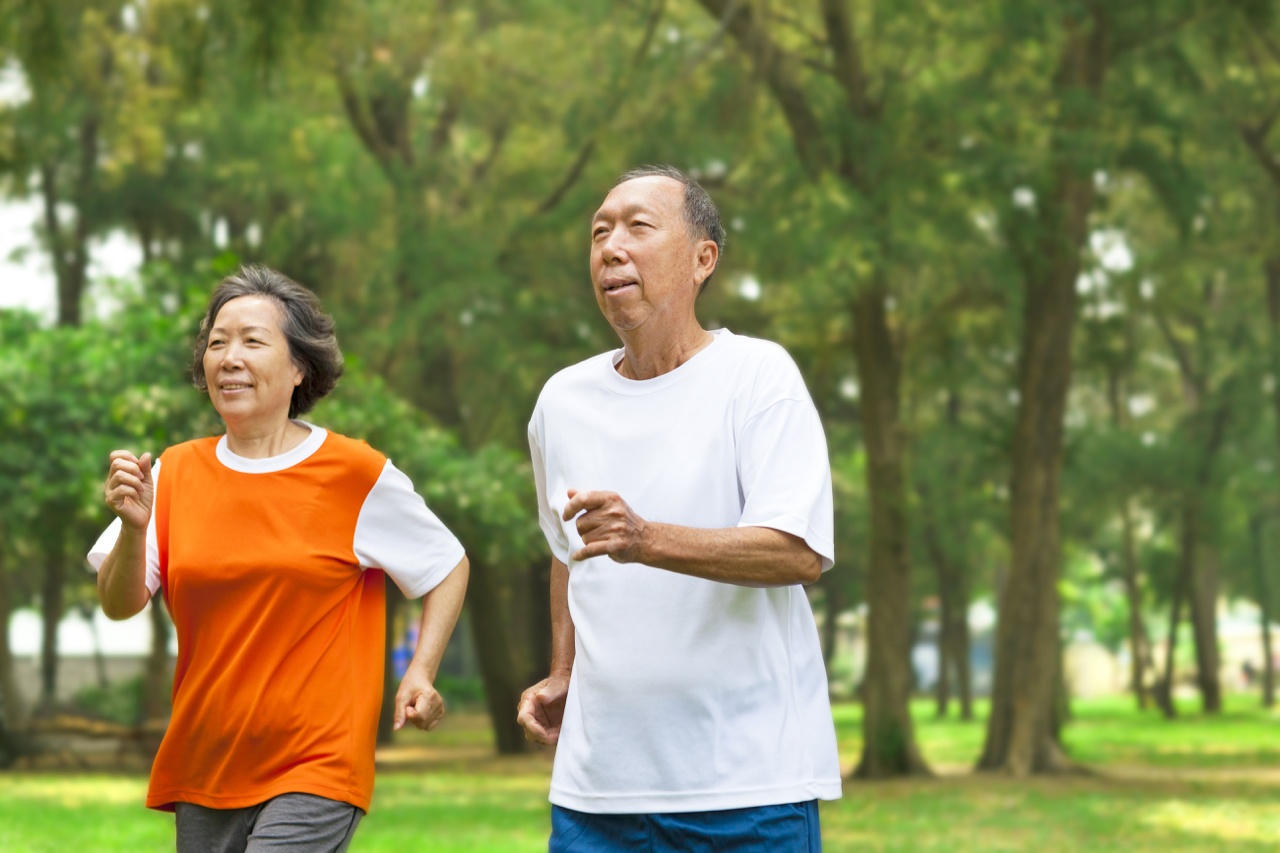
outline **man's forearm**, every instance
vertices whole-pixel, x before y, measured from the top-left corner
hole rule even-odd
[[[568,677],[571,673],[576,651],[576,642],[575,631],[568,603],[568,586],[569,576],[566,564],[553,557],[551,569],[551,612],[552,636],[551,674]]]
[[[821,575],[821,558],[799,537],[768,527],[747,527],[712,529],[693,528],[645,521],[639,563],[710,580],[749,586],[768,587],[813,583]]]

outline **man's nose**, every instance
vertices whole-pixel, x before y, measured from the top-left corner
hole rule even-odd
[[[602,242],[601,249],[602,259],[607,263],[619,262],[625,259],[625,247],[621,238],[621,229],[615,228],[608,233]]]

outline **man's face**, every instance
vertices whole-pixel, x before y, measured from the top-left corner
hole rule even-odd
[[[692,318],[698,287],[714,267],[714,252],[708,268],[705,258],[709,241],[691,240],[683,214],[684,186],[676,180],[658,175],[629,180],[613,189],[592,219],[590,267],[597,301],[606,319],[619,332],[634,330],[648,323],[682,323]]]

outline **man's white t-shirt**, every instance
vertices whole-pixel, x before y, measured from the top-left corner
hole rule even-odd
[[[622,350],[606,353],[559,372],[544,386],[529,427],[541,525],[554,555],[569,567],[568,601],[576,635],[576,654],[551,784],[551,803],[589,813],[688,812],[840,798],[841,780],[825,672],[814,618],[802,587],[753,588],[705,580],[639,564],[620,564],[605,556],[576,563],[569,555],[583,545],[573,522],[560,519],[569,489],[614,491],[646,520],[699,528],[764,526],[803,538],[829,569],[834,559],[831,480],[825,438],[817,412],[791,357],[778,345],[718,330],[712,343],[679,368],[649,381],[626,380],[614,369]]]

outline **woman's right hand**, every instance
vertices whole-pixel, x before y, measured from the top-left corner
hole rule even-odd
[[[114,514],[119,517],[124,525],[140,532],[145,531],[150,521],[154,496],[151,453],[144,453],[140,458],[125,450],[116,450],[109,455],[110,463],[104,491],[105,501]]]

